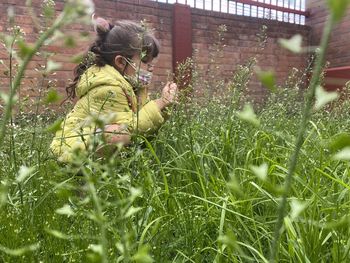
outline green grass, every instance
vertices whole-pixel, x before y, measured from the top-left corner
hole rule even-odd
[[[316,85],[322,82],[321,76],[314,77],[305,109],[301,90],[309,70],[304,72],[294,71],[285,83],[267,98],[264,105],[255,105],[256,117],[249,107],[243,107],[249,100],[245,95],[257,61],[254,57],[244,65],[238,67],[227,90],[223,81],[201,78],[190,60],[180,69],[185,77],[190,66],[195,84],[209,88],[208,97],[187,101],[176,106],[171,117],[154,138],[135,138],[133,145],[116,152],[111,158],[99,159],[95,156],[79,157],[79,163],[64,165],[58,163],[48,150],[52,137],[46,128],[58,117],[53,114],[26,114],[18,113],[12,117],[15,93],[23,76],[25,65],[36,51],[22,46],[23,60],[11,86],[11,90],[1,122],[0,181],[0,262],[275,262],[350,262],[349,161],[339,161],[332,157],[336,152],[349,145],[349,102],[336,102],[317,112],[312,109]],[[339,21],[349,0],[330,0],[331,23]],[[15,30],[7,48],[12,58],[14,45],[23,38],[12,22]],[[64,11],[71,18],[84,16],[84,12],[73,5]],[[57,24],[53,23],[37,42],[37,49],[52,34]],[[260,52],[266,43],[266,26],[261,36]],[[271,82],[273,75],[265,73],[265,82],[275,89]],[[290,160],[293,155],[298,157],[294,172]],[[223,46],[220,42],[213,44],[219,54]],[[282,41],[288,49],[295,41]],[[315,68],[320,69],[323,62],[320,58]],[[219,37],[226,31],[225,27],[220,27]],[[327,44],[325,40],[321,47],[321,55]],[[281,200],[286,200],[286,210],[281,204]],[[52,18],[52,13],[47,12],[46,17]],[[47,78],[48,68],[42,77]],[[297,137],[302,143],[296,146]],[[35,103],[42,103],[40,97]],[[290,191],[286,183],[290,181]]]
[[[122,255],[127,262],[137,253],[141,255],[151,255],[155,262],[267,262],[276,219],[279,200],[300,117],[296,114],[291,115],[286,111],[278,111],[272,106],[267,106],[258,113],[262,125],[258,128],[238,119],[231,107],[215,101],[210,101],[204,106],[193,106],[190,110],[180,106],[169,121],[161,129],[157,137],[147,143],[140,143],[122,151],[112,159],[102,162],[88,160],[83,172],[84,176],[76,176],[77,168],[58,165],[47,150],[51,135],[41,132],[32,147],[29,124],[22,120],[15,129],[15,144],[6,143],[7,148],[2,152],[1,174],[2,182],[7,181],[7,202],[2,206],[0,220],[1,260],[5,262],[84,262],[88,259],[98,262],[104,258],[90,248],[91,244],[103,244],[105,260],[114,262]],[[306,203],[306,209],[293,219],[290,214],[285,218],[279,251],[279,262],[346,262],[350,261],[349,208],[349,177],[348,162],[333,161],[326,145],[326,140],[349,127],[350,122],[346,115],[322,112],[316,115],[308,126],[289,200],[295,198]],[[19,185],[14,178],[20,165],[33,166],[35,171]],[[252,173],[250,166],[265,163],[269,164],[267,181],[262,181]],[[5,248],[20,248],[39,243],[39,248],[14,258]],[[65,205],[69,205],[74,214],[70,216],[54,212]],[[40,126],[45,127],[47,121],[41,121]],[[163,184],[167,181],[168,192]]]

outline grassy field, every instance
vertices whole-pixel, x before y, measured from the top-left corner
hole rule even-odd
[[[268,96],[263,104],[252,107],[246,94],[255,63],[253,58],[245,65],[238,67],[229,84],[206,82],[209,87],[222,88],[221,96],[205,95],[199,100],[195,97],[180,103],[173,108],[171,117],[153,138],[135,137],[132,146],[118,150],[111,158],[102,159],[92,155],[78,159],[76,163],[65,165],[58,163],[48,148],[53,136],[48,128],[58,116],[47,111],[17,112],[16,117],[6,110],[15,107],[16,75],[13,86],[13,94],[8,97],[1,124],[0,167],[0,262],[227,262],[350,262],[350,181],[349,177],[350,143],[349,101],[335,101],[318,110],[321,104],[335,99],[334,94],[320,95],[316,85],[322,84],[322,77],[317,74],[309,89],[311,96],[304,99],[303,72],[294,71],[286,83],[278,87],[271,86],[275,91]],[[314,72],[322,65],[322,53],[326,46],[326,42],[320,46],[321,61],[316,61]],[[343,9],[335,5],[333,14],[339,21]],[[260,77],[264,84],[271,82],[271,76],[266,73]],[[316,89],[316,108],[304,106],[315,102]],[[50,95],[46,102],[55,100],[55,94]],[[193,74],[201,81],[200,75]]]
[[[121,261],[151,262],[151,257],[157,262],[267,262],[283,183],[286,176],[300,117],[296,95],[287,99],[273,98],[258,113],[260,123],[258,127],[241,120],[237,112],[239,106],[235,103],[228,105],[221,100],[207,100],[206,106],[193,104],[190,108],[180,105],[156,137],[149,141],[142,141],[122,150],[109,160],[97,161],[92,158],[86,159],[81,175],[76,175],[79,168],[59,165],[48,151],[51,135],[44,131],[49,121],[41,118],[35,127],[23,117],[10,134],[1,155],[2,201],[0,227],[1,261],[6,262],[86,262],[88,257],[94,263],[102,260]],[[350,261],[349,204],[349,163],[333,159],[328,140],[341,132],[349,129],[350,121],[347,114],[349,107],[343,106],[330,112],[323,111],[315,115],[309,123],[288,202],[288,214],[285,218],[279,248],[279,262],[346,262]]]

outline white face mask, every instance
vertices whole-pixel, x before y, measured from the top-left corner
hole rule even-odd
[[[148,85],[150,82],[152,78],[152,72],[150,72],[141,68],[137,68],[135,64],[131,61],[129,59],[125,58],[126,62],[135,70],[135,75],[133,76],[127,76],[127,79],[134,83],[137,82],[142,85]]]
[[[152,78],[153,73],[146,70],[142,69],[139,70],[138,78],[144,85],[148,85],[150,82]]]

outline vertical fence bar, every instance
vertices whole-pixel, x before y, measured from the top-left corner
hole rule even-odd
[[[296,15],[294,12],[293,17],[293,23],[296,24]],[[294,0],[293,4],[294,2],[294,10],[296,10],[296,1]]]
[[[287,5],[290,10],[291,5],[290,7],[291,0],[288,0]],[[291,13],[289,11],[288,13],[288,21],[290,24],[290,17]]]
[[[299,15],[299,24],[301,24],[301,19],[302,15]],[[300,6],[299,10],[302,10],[302,5],[301,0],[300,1]]]

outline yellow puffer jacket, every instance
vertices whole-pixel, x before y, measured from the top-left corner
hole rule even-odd
[[[56,134],[52,142],[50,147],[54,154],[63,162],[70,162],[72,159],[72,152],[77,149],[85,151],[93,135],[96,131],[96,125],[91,119],[102,118],[108,122],[104,124],[127,124],[129,132],[135,131],[137,126],[138,133],[144,135],[150,134],[159,128],[164,121],[163,117],[160,110],[155,101],[148,101],[147,92],[145,89],[141,90],[137,97],[132,87],[117,70],[111,66],[107,65],[103,67],[92,66],[82,75],[76,89],[76,94],[79,99],[71,112],[66,117],[61,125],[61,129]]]

